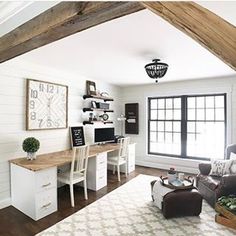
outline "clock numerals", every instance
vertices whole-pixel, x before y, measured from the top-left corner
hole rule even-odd
[[[47,119],[47,122],[46,123],[48,128],[52,127],[53,123],[51,119]]]
[[[39,83],[39,90],[40,92],[44,92],[44,84],[43,83]]]
[[[59,126],[59,119],[57,119],[54,123],[54,124],[56,127],[57,129]]]
[[[31,89],[30,94],[31,94],[31,98],[38,98],[38,91],[36,90]]]
[[[30,115],[30,119],[32,120],[36,120],[36,112],[31,112]]]
[[[43,119],[38,119],[39,124],[39,128],[41,128],[43,123]]]
[[[54,85],[48,84],[47,87],[47,92],[49,93],[53,93],[54,91]]]
[[[30,109],[34,109],[35,107],[35,101],[31,100],[30,99],[29,105]]]

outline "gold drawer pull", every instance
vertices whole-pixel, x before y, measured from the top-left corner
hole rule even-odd
[[[49,203],[42,206],[41,208],[46,208],[50,206],[51,204],[51,202],[49,202]]]
[[[42,188],[47,187],[51,185],[51,182],[48,183],[41,186],[44,187]]]

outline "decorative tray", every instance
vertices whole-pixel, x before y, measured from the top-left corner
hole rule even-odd
[[[160,176],[161,182],[162,185],[169,188],[174,189],[178,189],[182,190],[195,188],[194,187],[194,181],[193,177],[189,176],[188,178],[184,178],[184,180],[182,181],[175,181],[170,183],[168,180],[168,177],[164,177]]]

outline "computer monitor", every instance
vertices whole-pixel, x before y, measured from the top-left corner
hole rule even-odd
[[[94,131],[94,142],[97,143],[110,142],[114,141],[114,128],[95,128]]]

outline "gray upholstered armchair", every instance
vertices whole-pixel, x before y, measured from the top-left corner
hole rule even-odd
[[[200,172],[197,177],[197,186],[199,191],[205,200],[213,207],[214,207],[216,202],[218,198],[224,195],[235,194],[236,194],[236,174],[224,175],[221,177],[208,176],[211,170],[211,164],[209,163],[201,163],[200,162],[199,167]],[[236,144],[235,144],[227,146],[225,152],[225,159],[229,159],[230,158],[230,154],[231,152],[236,153]]]

